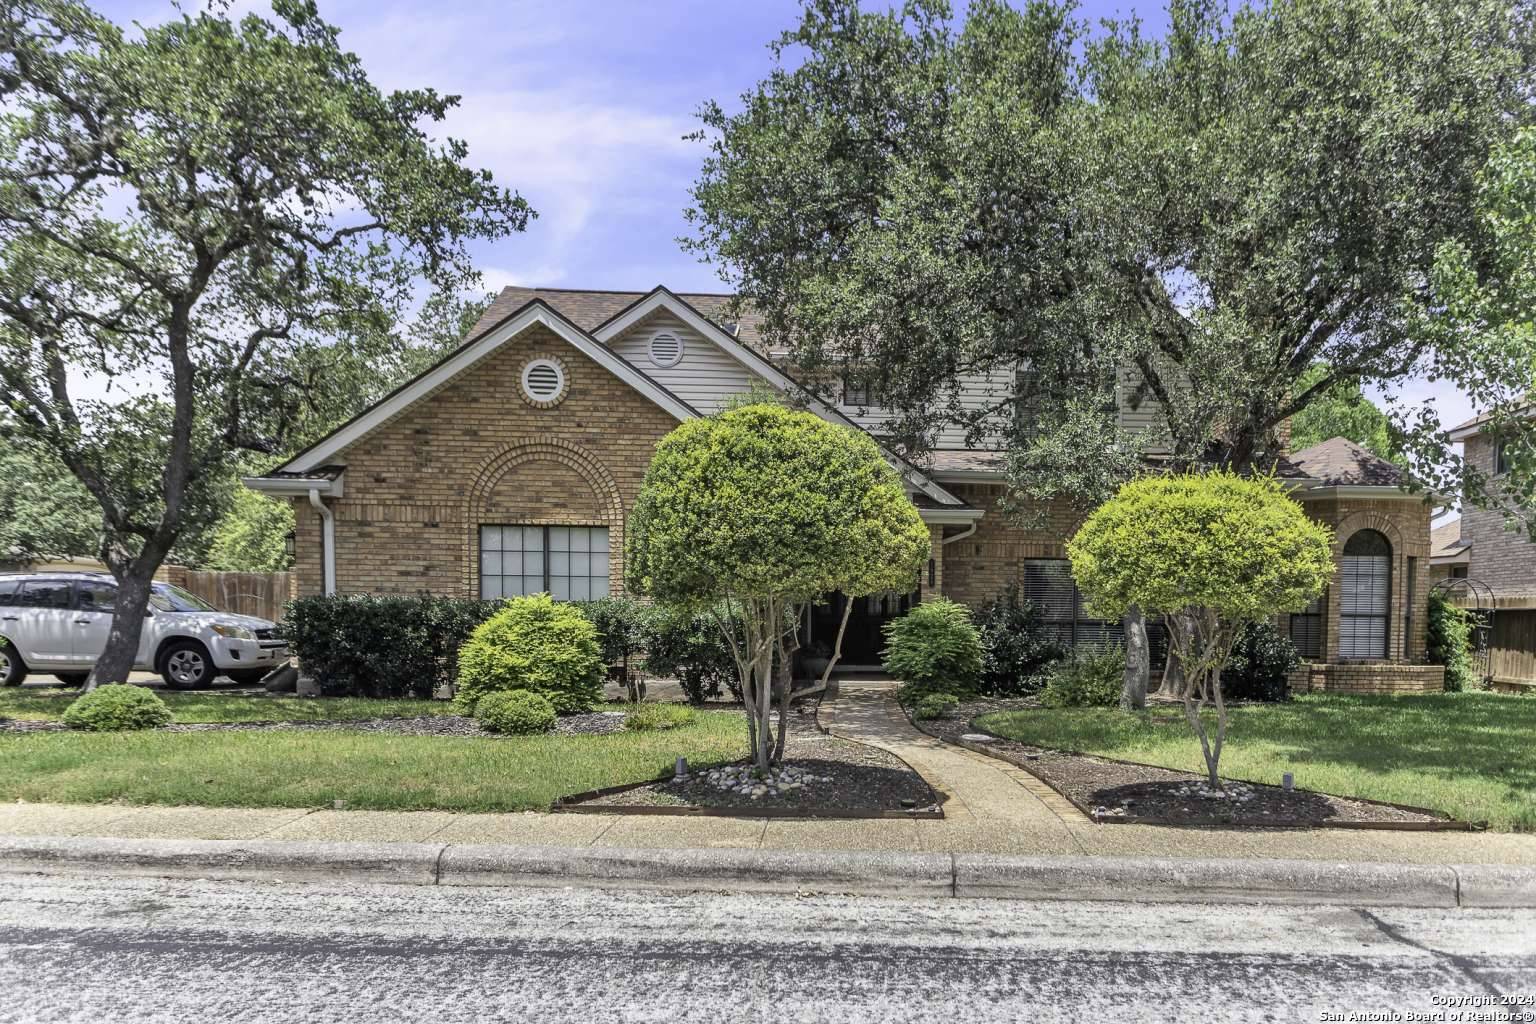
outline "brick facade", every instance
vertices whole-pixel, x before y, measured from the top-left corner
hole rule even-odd
[[[1322,691],[1366,695],[1387,695],[1443,692],[1445,686],[1444,667],[1439,665],[1378,663],[1326,664],[1304,664],[1288,676],[1288,690],[1292,694]]]
[[[1461,510],[1460,536],[1463,542],[1470,542],[1467,576],[1490,586],[1496,594],[1536,594],[1536,545],[1525,534],[1506,529],[1504,515],[1496,510],[1486,510],[1468,506]],[[1464,440],[1464,456],[1468,463],[1492,477],[1494,473],[1495,444],[1489,436],[1477,435]]]
[[[942,547],[945,595],[974,608],[1000,593],[1008,583],[1021,579],[1023,560],[1034,558],[1066,558],[1065,543],[1080,522],[1083,515],[1065,503],[1053,503],[1042,508],[1023,509],[1019,516],[1010,517],[1001,504],[1006,489],[1000,484],[973,483],[945,485],[956,496],[985,512],[974,534]]]
[[[347,465],[347,495],[330,503],[335,520],[337,592],[479,594],[478,530],[481,525],[606,525],[610,538],[610,593],[623,592],[623,525],[657,441],[678,424],[676,419],[542,326],[535,326],[353,446],[337,459]],[[320,517],[306,500],[296,500],[296,571],[301,595],[321,591]],[[550,407],[539,407],[523,399],[519,381],[524,364],[537,357],[558,358],[566,371],[565,397]]]

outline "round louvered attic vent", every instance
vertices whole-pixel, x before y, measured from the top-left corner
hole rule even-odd
[[[550,359],[535,359],[524,365],[521,376],[521,384],[524,395],[533,404],[542,406],[555,404],[562,398],[565,390],[566,380],[563,368],[557,361]]]
[[[652,337],[649,347],[649,357],[653,365],[660,367],[672,367],[679,363],[683,354],[683,343],[679,336],[669,331],[660,331]]]

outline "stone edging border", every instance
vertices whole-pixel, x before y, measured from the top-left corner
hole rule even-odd
[[[570,847],[92,838],[0,837],[0,872],[253,881],[469,886],[582,886],[599,888],[792,893],[840,893],[899,897],[1276,904],[1295,905],[1536,908],[1536,868],[1499,865],[1421,865],[1326,861],[1014,856],[909,852]]]

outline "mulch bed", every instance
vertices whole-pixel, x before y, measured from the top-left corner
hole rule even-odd
[[[942,817],[938,796],[920,776],[895,755],[876,748],[826,735],[815,726],[815,700],[798,702],[791,714],[784,766],[804,773],[807,779],[800,787],[784,790],[768,787],[756,798],[711,782],[707,771],[694,770],[688,780],[680,783],[668,779],[595,794],[583,794],[562,800],[557,810],[620,813],[686,813],[786,817],[866,817],[909,816]]]
[[[986,752],[1022,767],[1061,793],[1097,822],[1203,826],[1270,827],[1298,828],[1327,827],[1405,829],[1462,829],[1472,827],[1436,812],[1301,790],[1284,791],[1281,787],[1228,781],[1226,797],[1210,794],[1201,774],[1040,748],[989,734],[973,725],[973,718],[991,711],[1014,710],[1038,705],[1027,699],[965,701],[953,718],[913,722],[920,730],[943,740]]]

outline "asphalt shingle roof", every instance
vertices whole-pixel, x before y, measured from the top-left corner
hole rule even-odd
[[[472,337],[535,299],[541,299],[584,331],[592,331],[650,293],[633,291],[583,290],[508,286],[497,296],[471,332]],[[733,296],[726,294],[702,293],[678,293],[678,297],[692,306],[702,315],[730,331],[733,327],[737,339],[761,353],[767,353],[759,329],[760,317],[749,310],[733,318],[726,315],[725,308]]]
[[[1399,487],[1408,481],[1400,468],[1352,441],[1341,437],[1335,437],[1289,455],[1287,460],[1310,477],[1330,486],[1366,486]]]

